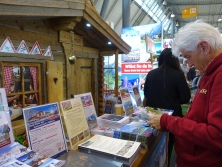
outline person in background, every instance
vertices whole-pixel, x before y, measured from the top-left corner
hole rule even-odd
[[[175,135],[175,145],[174,147],[177,155],[176,162],[178,167],[207,167],[211,166],[218,167],[222,167],[222,106],[221,108],[222,99],[222,40],[220,32],[211,25],[200,20],[186,24],[184,27],[180,28],[174,39],[173,50],[174,56],[181,52],[184,57],[190,62],[194,64],[195,68],[204,74],[198,86],[198,89],[193,101],[188,110],[187,114],[183,118],[179,117],[173,117],[166,114],[158,115],[154,115],[149,118],[147,123],[151,126],[158,130],[169,131]]]
[[[188,67],[187,60],[183,58],[183,63],[181,65],[181,69],[183,70],[186,80],[187,78],[187,74],[189,70]]]
[[[187,79],[190,83],[191,84],[193,80],[196,76],[196,70],[192,63],[188,63],[188,65],[189,69],[188,67]]]
[[[149,72],[147,75],[144,87],[144,94],[146,101],[144,101],[143,105],[146,106],[157,108],[171,109],[174,110],[173,116],[177,116],[182,117],[182,111],[181,104],[189,103],[190,97],[190,91],[183,72],[180,65],[178,58],[172,55],[171,48],[165,48],[161,53],[158,60],[158,68],[155,69]],[[170,163],[171,153],[173,148],[174,142],[174,137],[172,133],[169,133],[168,152],[168,163]]]
[[[196,68],[196,76],[193,80],[191,84],[191,98],[190,102],[192,102],[196,94],[197,89],[200,81],[202,77],[203,73],[202,73],[198,70]]]

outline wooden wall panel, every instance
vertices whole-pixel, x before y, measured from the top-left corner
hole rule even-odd
[[[58,102],[64,100],[63,91],[63,66],[62,62],[58,62],[48,61],[47,64],[47,85],[48,91],[47,89],[48,101],[49,103],[54,102]],[[56,77],[57,81],[55,83],[54,80]]]

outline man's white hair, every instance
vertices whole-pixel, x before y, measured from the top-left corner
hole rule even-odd
[[[218,29],[215,28],[209,24],[201,20],[196,20],[195,22],[191,22],[186,24],[184,27],[180,28],[177,34],[175,34],[175,38],[173,42],[172,51],[172,52],[174,56],[179,56],[181,50],[188,51],[194,51],[196,50],[198,45],[201,41],[205,41],[210,45],[213,50],[217,49],[222,48],[222,39],[221,34]]]

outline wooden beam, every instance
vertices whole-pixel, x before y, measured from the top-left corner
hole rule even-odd
[[[118,53],[119,55],[118,50],[116,50],[115,57],[115,97],[118,97]]]
[[[52,58],[48,56],[41,56],[28,54],[14,53],[10,53],[0,52],[0,57],[3,58],[7,58],[11,59],[16,58],[33,59],[42,60],[49,60]]]
[[[100,51],[100,56],[112,56],[117,52],[114,51]]]
[[[72,31],[74,28],[76,24],[75,22],[70,22],[70,23],[56,24],[52,25],[54,29],[59,31],[60,30],[68,31]]]
[[[115,31],[102,19],[99,14],[95,11],[86,3],[86,6],[85,11],[83,16],[84,18],[86,12],[91,18],[92,19],[100,25],[102,29],[103,28],[105,31],[106,29],[106,32],[110,34],[112,38],[117,39],[120,44],[125,48],[130,51],[131,49],[131,48],[127,43],[123,41]]]
[[[82,18],[83,17],[60,17],[62,18],[57,18],[49,19],[50,22],[54,22],[54,24],[58,25],[59,24],[63,24],[73,22],[80,22]]]
[[[113,34],[115,34],[114,30],[110,29],[112,28],[107,24],[100,18],[101,19],[100,22],[94,20],[93,16],[92,16],[87,13],[85,11],[83,17],[93,26],[99,31],[107,38],[111,41],[113,45],[114,45],[120,50],[124,53],[127,54],[131,49],[131,47],[120,38],[117,34],[115,35]],[[106,31],[110,31],[108,30],[113,31],[113,33],[109,32]]]
[[[39,7],[43,7],[58,8],[62,8],[81,9],[85,9],[85,2],[83,1],[77,1],[73,0],[70,2],[69,0],[68,2],[64,1],[60,1],[50,0],[51,1],[41,0],[34,1],[26,0],[8,0],[1,0],[0,3],[0,4],[11,5],[24,6],[28,6],[35,7],[33,6]]]
[[[37,16],[37,17],[42,16],[49,16],[53,17],[55,16],[60,17],[65,16],[69,17],[74,16],[83,16],[83,10],[79,9],[61,9],[45,7],[36,7],[24,6],[6,5],[1,5],[0,3],[0,9],[1,17],[4,16],[24,16],[28,17]]]
[[[79,52],[92,53],[99,54],[99,49],[98,49],[87,47],[76,45],[75,44],[73,50]],[[64,49],[69,50],[70,50],[71,46],[70,47],[70,43],[63,43],[63,45]]]
[[[69,45],[71,40],[70,33],[71,32],[64,31],[61,30],[59,34],[59,42],[68,43]],[[79,45],[83,46],[83,37],[76,34],[74,34],[74,45]]]
[[[98,54],[87,53],[81,52],[76,52],[75,50],[74,55],[77,57],[86,58],[90,58],[94,59],[99,57]]]

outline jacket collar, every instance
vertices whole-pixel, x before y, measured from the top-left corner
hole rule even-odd
[[[210,63],[205,71],[205,74],[208,75],[209,75],[217,69],[222,63],[222,53],[221,53],[213,59]]]

